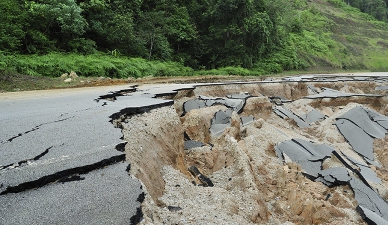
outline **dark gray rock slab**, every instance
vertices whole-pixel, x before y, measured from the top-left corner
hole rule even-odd
[[[233,110],[231,109],[230,109],[223,111],[221,110],[215,113],[214,117],[211,120],[211,125],[210,129],[209,129],[212,136],[220,136],[226,128],[230,126],[231,124],[231,117]]]
[[[235,94],[227,95],[227,98],[232,99],[246,99],[252,96],[248,93],[243,93],[245,94]]]
[[[353,96],[352,94],[348,93],[341,92],[333,89],[327,88],[322,88],[322,92],[321,92],[318,94],[306,96],[305,98],[311,99],[320,98],[333,98],[344,97],[348,97]]]
[[[349,143],[356,152],[372,160],[374,159],[373,150],[373,138],[369,135],[362,129],[352,122],[348,120],[344,119],[338,119],[335,123],[335,124],[340,132]]]
[[[334,183],[332,182],[327,181],[324,177],[319,177],[314,180],[316,182],[320,182],[329,187],[335,186],[334,185]]]
[[[271,96],[269,97],[268,97],[270,101],[271,102],[278,106],[280,106],[284,105],[284,103],[292,102],[292,100],[289,100],[285,98],[278,96]]]
[[[292,139],[292,141],[300,145],[304,148],[316,158],[320,159],[321,160],[325,158],[326,157],[330,157],[333,151],[335,151],[335,149],[330,146],[323,144],[319,144],[317,145],[309,141],[307,141],[302,139],[298,139],[294,138],[296,139]]]
[[[219,110],[221,111],[216,112],[214,116],[211,121],[211,124],[230,124],[231,122],[231,115],[230,111],[225,111]]]
[[[217,104],[224,105],[229,108],[231,108],[238,113],[241,113],[245,104],[245,99],[224,99],[220,100],[208,100],[209,103],[206,104],[215,105]]]
[[[363,166],[368,167],[368,164],[363,161],[358,160],[348,154],[347,154],[343,152],[341,152],[345,157],[355,165],[359,166]]]
[[[313,93],[318,94],[319,94],[319,92],[317,88],[310,84],[307,85],[307,86]]]
[[[365,109],[370,118],[381,126],[385,129],[388,130],[388,117],[381,114],[373,110],[367,108]]]
[[[369,158],[364,157],[364,159],[368,164],[373,165],[377,167],[381,168],[381,164],[380,164],[377,162],[373,160],[367,159]]]
[[[320,177],[321,176],[327,181],[334,184],[346,184],[350,181],[351,177],[350,177],[348,172],[346,168],[340,167],[335,167],[327,169],[326,169],[319,172]]]
[[[223,105],[227,107],[232,109],[238,113],[241,113],[246,102],[246,98],[217,98],[205,96],[199,96],[199,99],[204,101],[206,105],[208,107],[216,105]]]

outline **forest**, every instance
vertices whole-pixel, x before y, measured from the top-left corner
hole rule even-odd
[[[116,77],[155,75],[186,75],[195,71],[230,70],[241,75],[250,74],[276,73],[285,70],[299,70],[322,64],[337,68],[350,68],[361,69],[369,67],[357,59],[357,53],[350,51],[349,43],[339,43],[336,39],[336,21],[321,12],[318,2],[345,10],[357,15],[361,15],[382,33],[388,31],[387,27],[388,15],[387,0],[331,0],[325,1],[299,0],[72,0],[0,0],[0,70],[8,69],[27,74],[57,76],[71,69],[84,76],[98,75]],[[160,65],[165,70],[155,70],[155,65]],[[104,67],[104,72],[98,71],[98,67]],[[148,71],[147,67],[154,67],[153,71]]]

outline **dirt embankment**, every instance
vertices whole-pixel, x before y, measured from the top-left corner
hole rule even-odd
[[[314,85],[317,89],[328,87],[347,93],[376,93],[374,82],[305,83],[289,82],[287,83],[271,83],[204,86],[191,90],[180,91],[174,98],[175,105],[156,109],[139,115],[133,115],[116,122],[122,125],[124,138],[127,142],[125,149],[131,168],[130,173],[140,179],[144,185],[146,197],[142,207],[143,217],[142,224],[366,224],[356,210],[358,204],[349,185],[335,185],[331,187],[308,178],[301,166],[287,158],[283,161],[278,158],[274,147],[281,142],[297,138],[331,146],[338,151],[351,152],[351,147],[333,124],[336,118],[355,106],[361,105],[387,115],[387,97],[371,97],[359,96],[335,98],[303,99],[304,96],[314,94],[308,85]],[[220,104],[195,109],[185,112],[184,106],[185,102],[202,97],[224,97],[228,95],[248,93],[250,97],[246,98],[241,113],[234,112],[230,114],[229,126],[224,129],[220,135],[214,135],[210,132],[215,114],[220,111],[227,111],[230,107]],[[372,168],[382,180],[382,184],[378,187],[380,194],[387,193],[388,178],[387,174],[388,156],[385,138],[374,140],[375,156],[382,166]],[[325,115],[324,119],[310,124],[308,128],[302,128],[292,119],[279,117],[272,109],[279,104],[300,116],[315,109]],[[210,179],[213,185],[208,187],[200,178],[192,175],[187,169],[193,165],[206,177]],[[330,168],[340,165],[339,160],[334,155],[323,160],[322,169]],[[204,146],[185,149],[185,140],[201,141]],[[248,125],[242,124],[242,117],[254,116],[254,120]],[[387,200],[388,195],[381,195]]]

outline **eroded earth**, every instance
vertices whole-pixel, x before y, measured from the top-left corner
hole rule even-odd
[[[232,81],[217,83],[171,84],[128,86],[112,91],[101,90],[80,95],[20,100],[1,100],[0,185],[0,224],[32,223],[89,224],[249,224],[388,224],[388,153],[387,149],[388,111],[388,73],[365,74],[317,75],[270,78],[258,81]]]

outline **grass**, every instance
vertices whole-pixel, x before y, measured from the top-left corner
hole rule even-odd
[[[333,24],[326,34],[329,35],[329,38],[320,38],[320,41],[324,44],[331,42],[330,54],[313,54],[319,56],[319,59],[326,59],[326,61],[336,67],[341,66],[345,69],[356,70],[382,71],[388,69],[388,66],[385,66],[384,60],[387,56],[388,45],[383,41],[388,39],[388,24],[377,20],[368,14],[363,13],[359,10],[348,5],[341,0],[321,0],[309,3],[310,6],[319,11],[319,15],[324,17],[331,21],[327,24]],[[306,54],[308,58],[312,56],[311,52]],[[319,66],[319,61],[316,65]]]
[[[29,91],[34,90],[43,90],[50,89],[67,88],[82,87],[111,85],[128,83],[130,81],[123,79],[115,79],[95,77],[79,77],[74,79],[70,82],[64,82],[65,78],[55,77],[34,76],[28,75],[24,75],[14,72],[0,71],[0,93],[5,92]]]
[[[357,71],[388,71],[388,43],[388,24],[377,20],[370,16],[346,4],[341,0],[320,0],[307,2],[301,0],[297,10],[301,28],[293,31],[279,48],[256,63],[253,68],[248,69],[240,67],[227,67],[209,70],[203,70],[195,71],[176,62],[149,61],[141,58],[131,58],[98,52],[90,55],[85,55],[58,53],[52,53],[45,55],[14,55],[0,52],[0,91],[10,91],[42,89],[107,84],[119,82],[125,82],[127,78],[138,79],[146,77],[178,77],[215,75],[219,76],[242,76],[246,78],[251,76],[284,75],[311,73],[327,73]],[[60,76],[73,70],[81,77],[69,83],[64,83]]]
[[[0,53],[0,69],[16,72],[20,74],[24,74],[34,76],[59,77],[63,74],[74,70],[79,75],[85,77],[98,77],[121,78],[126,78],[131,77],[135,78],[149,76],[186,76],[193,75],[193,70],[178,63],[174,62],[149,61],[141,58],[116,57],[102,53],[90,55],[67,54],[61,53],[52,53],[45,55],[8,55],[4,53]]]

